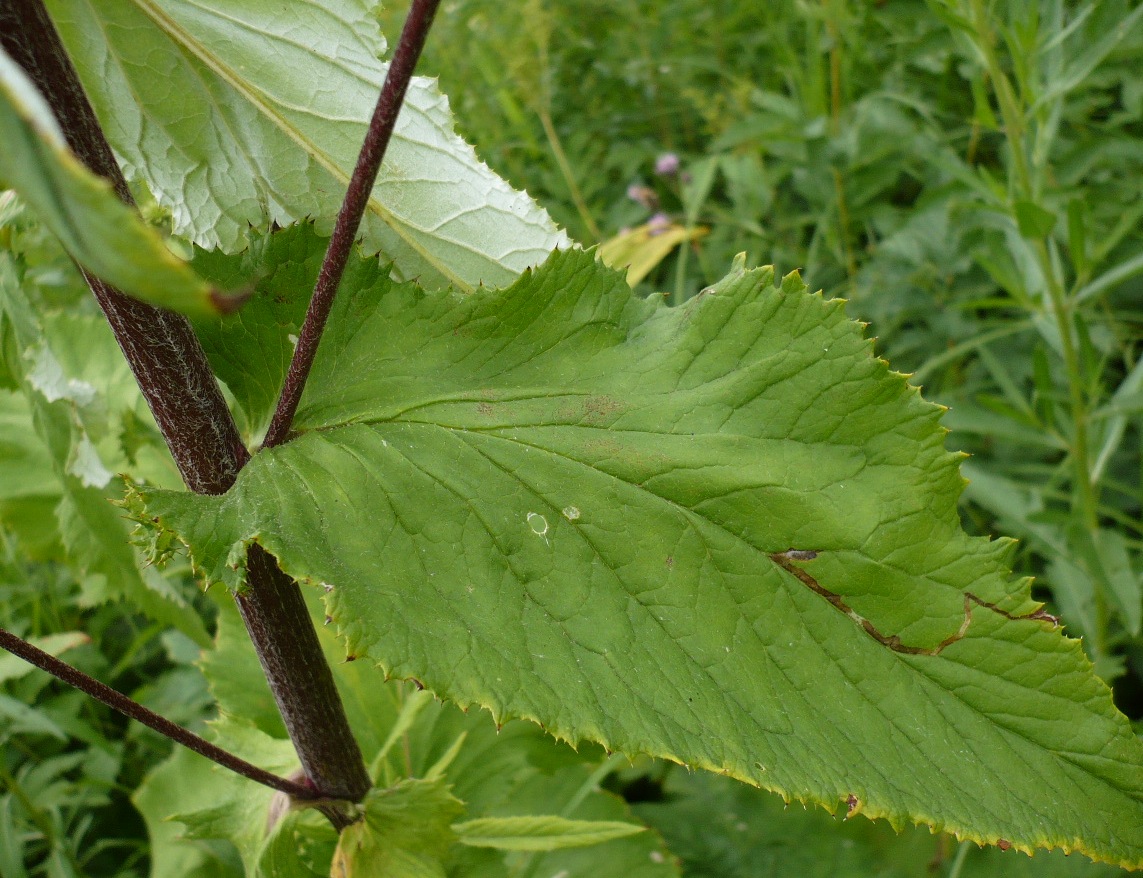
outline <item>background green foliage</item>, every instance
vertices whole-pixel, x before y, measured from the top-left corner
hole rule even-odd
[[[679,224],[708,229],[691,247],[673,252],[640,286],[680,301],[724,274],[735,252],[784,272],[799,267],[811,285],[850,299],[849,314],[870,321],[881,353],[950,410],[950,446],[973,452],[962,514],[971,531],[1021,536],[1017,571],[1037,575],[1037,592],[1078,636],[1133,722],[1143,716],[1141,415],[1143,411],[1143,197],[1142,9],[1127,0],[1081,3],[792,0],[765,5],[719,0],[560,0],[514,3],[456,0],[442,9],[422,70],[439,75],[464,133],[496,171],[528,191],[581,241],[604,240],[660,211]],[[53,442],[52,419],[43,413],[38,434],[18,393],[21,367],[9,328],[0,365],[0,420],[24,426],[25,445],[1,449],[0,624],[25,636],[84,630],[92,640],[69,650],[67,659],[178,721],[200,725],[214,710],[192,640],[117,604],[106,575],[77,556],[67,509],[89,496],[59,476],[37,442]],[[0,679],[0,875],[147,875],[146,828],[127,797],[168,751],[166,743],[34,672]],[[1111,874],[1079,858],[976,851],[945,838],[829,818],[717,779],[641,761],[607,779],[662,834],[687,875],[852,874],[870,875]],[[71,427],[155,474],[166,466],[133,399],[96,411],[67,398],[53,402],[55,423],[74,407]],[[44,233],[5,214],[2,246],[17,235],[42,302],[92,313],[72,269]],[[1060,314],[1071,314],[1081,344],[1070,352],[1060,339]],[[405,6],[398,2],[381,13],[386,34],[395,34]],[[670,152],[681,159],[678,173],[656,174],[656,160]]]

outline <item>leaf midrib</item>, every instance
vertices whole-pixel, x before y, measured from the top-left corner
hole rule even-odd
[[[256,108],[342,185],[348,186],[350,177],[320,149],[293,126],[253,89],[229,67],[220,61],[168,14],[157,8],[148,0],[132,0],[138,9],[149,18],[175,43],[184,47]],[[368,206],[402,241],[444,276],[451,285],[467,293],[474,289],[407,231],[412,225],[398,218],[381,204],[374,194],[375,188],[369,196]],[[480,258],[487,258],[469,243],[452,241]],[[369,81],[350,71],[351,75],[366,84],[373,85]],[[245,22],[237,22],[248,28]]]

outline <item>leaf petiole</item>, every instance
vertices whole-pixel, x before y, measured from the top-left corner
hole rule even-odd
[[[381,164],[388,146],[411,78],[425,42],[440,0],[414,0],[410,9],[346,192],[299,336],[280,396],[263,443],[264,447],[272,447],[286,440],[354,242]]]

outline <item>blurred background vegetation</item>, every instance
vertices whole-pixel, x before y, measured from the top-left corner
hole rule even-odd
[[[1132,721],[1143,719],[1143,91],[1143,5],[1127,0],[929,0],[774,0],[445,0],[420,71],[439,76],[463,134],[495,170],[534,196],[573,236],[626,266],[641,293],[681,301],[723,276],[736,252],[785,272],[798,269],[812,287],[849,300],[849,315],[868,322],[879,353],[945,406],[950,447],[968,452],[962,519],[976,533],[1019,537],[1012,561],[1084,647]],[[170,751],[168,743],[39,675],[0,661],[0,876],[144,875],[148,869],[146,831],[128,798],[142,777]],[[1118,872],[1075,857],[1007,855],[916,829],[903,835],[858,819],[844,823],[730,782],[638,761],[607,781],[662,832],[689,876],[835,876],[1104,875]],[[0,625],[26,636],[79,630],[91,636],[54,644],[71,662],[184,724],[199,726],[212,710],[193,638],[99,599],[100,582],[115,570],[74,564],[76,535],[56,520],[57,492],[30,487],[0,503]],[[51,291],[61,260],[17,226],[41,288]],[[0,454],[6,480],[47,465],[32,439]],[[33,429],[15,395],[0,390],[0,419]],[[121,452],[130,457],[142,443],[135,420],[115,427]],[[393,42],[408,3],[394,2],[379,13]]]

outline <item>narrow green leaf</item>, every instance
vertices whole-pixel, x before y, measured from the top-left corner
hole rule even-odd
[[[1024,237],[1031,240],[1042,239],[1051,234],[1056,224],[1057,218],[1054,213],[1045,209],[1032,201],[1017,201],[1014,206],[1015,213],[1020,233]]]
[[[297,417],[298,439],[256,456],[221,499],[150,491],[150,513],[181,534],[208,579],[239,585],[242,547],[259,541],[302,581],[323,584],[328,612],[352,655],[464,705],[486,705],[499,720],[530,717],[562,739],[599,741],[614,751],[650,753],[725,773],[802,800],[849,806],[896,823],[914,820],[981,842],[1077,850],[1112,862],[1143,865],[1143,748],[1074,640],[1065,639],[1004,564],[1010,543],[967,537],[955,509],[963,483],[933,407],[877,358],[839,304],[808,294],[795,276],[774,287],[768,270],[740,271],[678,309],[634,298],[619,276],[580,252],[566,252],[505,290],[471,296],[376,284],[340,299]]]
[[[241,300],[223,294],[201,278],[167,248],[156,231],[146,225],[132,208],[122,203],[112,190],[111,184],[89,172],[68,149],[47,104],[23,71],[0,49],[0,143],[0,177],[27,201],[79,265],[127,294],[156,305],[191,314],[203,314],[234,310]]]
[[[421,711],[433,700],[432,693],[421,690],[410,694],[399,711],[386,739],[371,761],[370,774],[376,783],[379,776],[380,765],[387,756],[394,745],[398,743],[413,725]],[[426,779],[433,780],[440,776],[439,771]]]
[[[1057,100],[1082,83],[1106,58],[1137,24],[1143,15],[1143,7],[1137,7],[1115,21],[1112,27],[1102,34],[1083,34],[1083,49],[1070,57],[1064,69],[1056,76],[1030,109],[1034,111],[1044,105]]]
[[[0,869],[4,875],[13,878],[29,878],[26,869],[25,846],[32,841],[18,824],[13,812],[18,810],[19,806],[15,797],[10,794],[0,799]]]
[[[1093,532],[1083,531],[1075,535],[1076,555],[1084,560],[1094,580],[1106,599],[1117,609],[1125,628],[1133,635],[1138,635],[1143,624],[1143,586],[1133,567],[1125,537],[1118,531],[1101,528]]]
[[[636,824],[612,821],[574,820],[557,816],[535,816],[480,818],[451,825],[460,843],[475,847],[483,847],[517,851],[549,851],[573,847],[589,846],[643,832],[646,828]]]
[[[1091,223],[1090,211],[1085,201],[1077,198],[1068,202],[1066,214],[1067,219],[1068,247],[1074,269],[1078,275],[1085,276],[1089,267],[1087,247],[1087,231]]]
[[[249,229],[336,215],[388,66],[378,59],[385,49],[370,2],[362,0],[251,2],[247,0],[109,0],[96,4],[50,0],[49,8],[117,152],[126,160],[128,174],[145,179],[160,202],[172,212],[176,232],[207,248],[241,249]],[[362,231],[365,248],[386,253],[400,275],[469,289],[480,283],[505,283],[568,240],[528,195],[513,190],[478,160],[472,148],[454,133],[451,112],[433,80],[414,78],[370,202]]]

